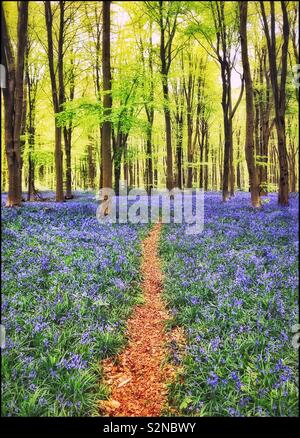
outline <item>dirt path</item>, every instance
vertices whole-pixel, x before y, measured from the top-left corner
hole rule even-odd
[[[160,224],[156,224],[143,243],[143,256],[141,268],[144,280],[142,286],[145,302],[136,308],[128,324],[129,344],[122,354],[120,354],[115,362],[108,360],[104,361],[104,370],[105,380],[111,387],[111,399],[101,403],[101,412],[110,416],[159,416],[166,401],[167,392],[166,383],[172,373],[173,368],[163,363],[167,355],[166,346],[167,339],[164,328],[164,324],[169,317],[161,299],[162,283],[162,274],[157,253],[160,228]]]

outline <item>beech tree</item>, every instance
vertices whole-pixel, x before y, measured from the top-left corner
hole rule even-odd
[[[34,46],[31,38],[27,46],[26,67],[25,71],[27,90],[27,108],[28,106],[27,115],[27,127],[28,149],[28,174],[27,181],[28,179],[27,199],[28,201],[35,200],[39,196],[35,187],[35,162],[34,157],[36,134],[36,109],[38,86],[40,78],[40,73],[41,65],[32,61],[31,57]]]
[[[45,16],[47,32],[48,52],[48,59],[52,93],[52,99],[54,114],[58,114],[61,109],[64,102],[63,66],[63,53],[64,31],[65,19],[64,21],[65,2],[61,1],[59,3],[59,10],[60,14],[59,23],[58,51],[57,56],[57,74],[54,62],[53,24],[54,11],[51,6],[51,1],[44,1],[45,12]],[[64,201],[63,184],[63,173],[62,138],[62,129],[55,120],[55,160],[56,182],[56,201],[60,202]]]
[[[13,44],[9,31],[2,1],[1,4],[1,31],[2,35],[1,54],[1,64],[5,66],[7,82],[2,90],[4,99],[5,127],[5,147],[8,166],[8,193],[6,205],[10,207],[21,204],[22,198],[21,163],[20,138],[23,116],[24,75],[25,53],[27,43],[28,25],[28,2],[24,1],[19,1],[18,8],[17,41],[16,53],[14,53]]]
[[[111,1],[102,1],[103,9],[102,16],[103,22],[102,45],[102,62],[103,84],[103,106],[104,120],[101,133],[102,166],[103,172],[103,188],[112,188],[112,169],[111,146],[111,136],[112,134],[110,117],[112,105],[111,82],[110,48],[110,13]]]
[[[275,123],[277,134],[278,147],[279,165],[280,176],[279,177],[279,187],[278,202],[282,205],[288,205],[289,184],[288,160],[286,142],[285,111],[286,113],[286,90],[287,68],[288,53],[289,33],[289,19],[287,11],[287,6],[285,1],[280,2],[282,14],[283,27],[282,28],[283,40],[281,50],[280,64],[281,66],[281,73],[279,76],[279,67],[277,61],[276,25],[275,12],[275,2],[270,0],[270,25],[268,22],[264,2],[260,0],[261,11],[263,22],[263,27],[265,34],[267,43],[270,72],[270,76],[273,94],[275,115]]]
[[[287,205],[288,190],[297,191],[299,176],[298,155],[298,94],[293,76],[299,55],[297,23],[299,15],[297,2],[249,2],[245,19],[245,7],[236,2],[213,1],[189,2],[155,1],[145,2],[52,1],[29,2],[29,44],[20,43],[18,32],[24,33],[24,18],[20,13],[22,2],[2,2],[2,67],[7,65],[7,87],[3,91],[3,101],[6,153],[2,154],[1,181],[4,190],[9,192],[7,205],[21,205],[21,184],[28,189],[27,200],[43,200],[42,190],[54,191],[56,201],[71,198],[73,189],[97,190],[99,181],[101,187],[115,188],[118,194],[119,180],[125,179],[130,187],[142,185],[149,191],[153,187],[201,187],[205,190],[220,190],[222,201],[230,200],[236,190],[251,191],[252,204],[259,204],[259,197],[278,190],[280,204]],[[260,193],[256,194],[258,181]]]
[[[247,25],[248,3],[247,1],[242,1],[239,3],[240,21],[240,27],[241,49],[244,79],[245,83],[246,105],[247,110],[246,113],[246,129],[245,148],[245,152],[249,176],[249,180],[251,195],[252,207],[258,207],[261,205],[259,193],[259,184],[255,162],[254,133],[254,97],[250,66],[248,53],[247,34]]]
[[[195,14],[192,18],[194,25],[194,35],[198,42],[208,51],[210,56],[220,65],[222,85],[222,102],[223,118],[224,140],[224,153],[222,179],[222,197],[223,201],[227,201],[229,197],[234,195],[234,180],[233,153],[233,133],[232,126],[233,118],[241,101],[244,89],[244,80],[241,81],[241,85],[240,94],[234,106],[232,100],[232,71],[235,66],[238,47],[237,35],[238,29],[238,24],[235,10],[236,6],[231,4],[233,2],[217,1],[211,1],[207,3],[212,21],[213,30],[215,34],[216,42],[211,36],[211,28],[203,27]],[[196,36],[199,31],[205,41],[206,45]]]
[[[174,58],[174,54],[172,50],[172,46],[176,31],[181,2],[163,1],[161,0],[157,2],[145,2],[149,12],[158,25],[160,34],[160,46],[159,50],[161,75],[164,102],[163,103],[165,122],[166,150],[167,150],[166,167],[166,186],[170,191],[174,186],[173,163],[172,137],[171,132],[171,117],[170,106],[169,85],[169,81],[168,77],[172,61]]]

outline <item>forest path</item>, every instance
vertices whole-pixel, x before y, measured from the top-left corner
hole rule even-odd
[[[158,246],[161,224],[155,224],[148,236],[144,239],[141,268],[143,276],[142,289],[145,303],[136,307],[128,323],[128,330],[129,342],[127,348],[114,360],[108,359],[103,362],[105,382],[111,387],[111,400],[101,402],[100,409],[105,414],[111,416],[160,416],[167,400],[167,388],[166,384],[173,372],[173,367],[164,363],[167,356],[167,345],[168,337],[165,331],[165,323],[169,317],[161,297],[162,287],[162,275],[158,253]]]

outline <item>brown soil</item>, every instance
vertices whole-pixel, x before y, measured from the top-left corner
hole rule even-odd
[[[167,342],[170,338],[166,335],[164,326],[169,317],[161,298],[162,284],[162,273],[160,267],[160,263],[157,253],[160,228],[160,224],[156,224],[143,243],[143,255],[141,268],[143,276],[142,288],[144,297],[144,303],[136,307],[131,318],[128,323],[128,332],[129,342],[127,347],[114,361],[110,359],[105,360],[103,364],[105,381],[111,388],[111,398],[107,401],[102,401],[100,405],[101,414],[112,416],[160,416],[166,403],[167,395],[167,388],[166,383],[170,378],[174,371],[173,367],[164,363],[167,356]]]

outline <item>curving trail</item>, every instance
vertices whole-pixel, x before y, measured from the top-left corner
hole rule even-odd
[[[100,411],[106,415],[113,416],[160,416],[166,403],[167,395],[166,382],[172,374],[173,368],[163,363],[167,355],[167,336],[163,327],[169,317],[161,298],[162,284],[162,275],[157,251],[161,224],[155,224],[149,235],[143,242],[143,252],[142,267],[143,281],[142,286],[145,303],[136,307],[128,323],[129,344],[125,350],[120,354],[115,362],[110,359],[104,360],[104,374],[105,380],[111,387],[111,399],[100,403]]]

